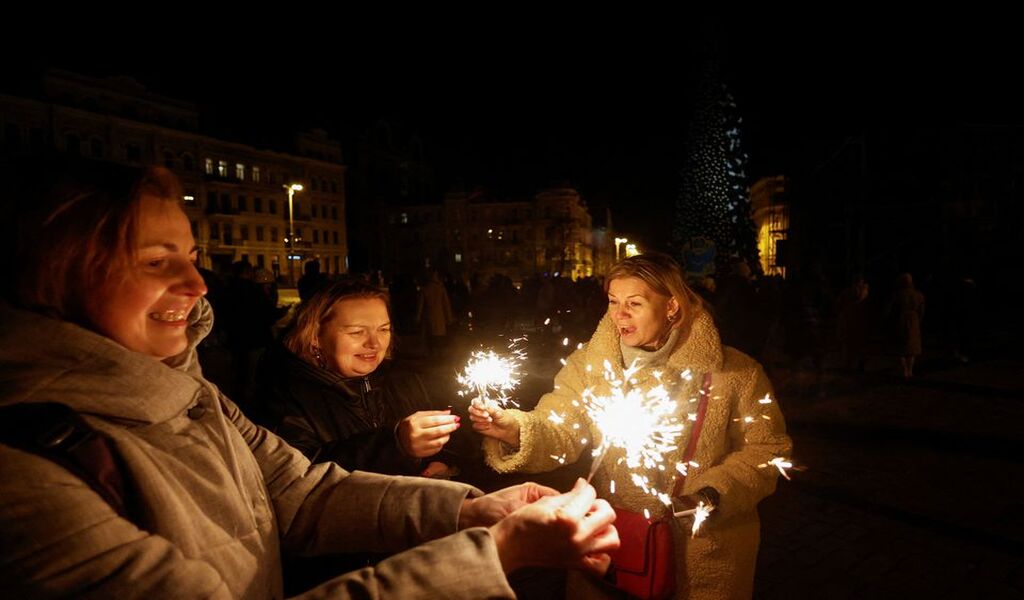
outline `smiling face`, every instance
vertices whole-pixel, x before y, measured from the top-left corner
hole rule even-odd
[[[340,300],[333,307],[327,320],[320,325],[317,337],[318,344],[327,367],[347,377],[367,376],[379,367],[385,356],[391,341],[391,325],[386,303],[379,298],[357,298]]]
[[[196,251],[189,220],[176,202],[145,194],[139,199],[139,206],[135,252],[126,267],[115,273],[86,302],[86,317],[95,330],[131,350],[159,359],[169,358],[185,350],[187,346],[186,332],[189,313],[207,289],[195,266]]]
[[[678,322],[680,315],[679,305],[675,298],[656,293],[641,279],[634,277],[614,278],[608,285],[608,311],[622,340],[627,346],[653,350],[657,349],[666,339],[673,322]]]

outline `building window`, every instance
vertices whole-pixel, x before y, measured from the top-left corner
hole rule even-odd
[[[217,193],[212,191],[207,193],[207,208],[208,212],[215,212],[217,208],[218,203],[217,198]]]
[[[211,240],[220,240],[220,224],[213,221],[210,225],[210,236],[209,236]]]
[[[399,220],[400,224],[408,224],[408,214],[403,212],[404,213],[400,213]]]
[[[231,212],[232,205],[230,195],[226,193],[222,193],[220,197],[220,202],[222,211],[226,213]]]
[[[244,164],[240,163],[236,163],[235,168],[235,175],[236,179],[241,180],[245,180],[245,168]]]
[[[252,179],[254,183],[260,183],[261,177],[260,167],[256,166],[252,166]]]
[[[260,242],[264,241],[264,226],[256,226],[255,229],[256,241]]]
[[[238,211],[248,211],[248,206],[247,197],[243,195],[238,195]]]
[[[164,160],[164,166],[169,169],[175,169],[176,165],[176,158],[174,154],[171,150],[165,150],[163,154]]]
[[[319,231],[315,229],[313,229],[313,243],[319,244]]]
[[[248,225],[242,224],[240,227],[240,239],[244,241],[249,241],[249,229]]]
[[[270,214],[275,215],[277,214],[277,201],[270,197],[267,201],[267,208],[270,209]]]
[[[195,206],[195,195],[190,191],[183,195],[183,201],[186,205]]]
[[[261,254],[257,254],[257,267],[263,269],[261,268],[265,268],[265,255]]]
[[[336,221],[338,220],[338,212],[337,207],[332,207],[331,211],[332,215],[332,219]]]
[[[263,206],[261,197],[254,197],[253,207],[253,211],[259,213],[263,212]]]
[[[211,158],[206,158],[205,161],[205,172],[208,176],[213,174],[213,162]]]
[[[183,170],[187,172],[192,172],[195,167],[193,158],[190,154],[186,153],[182,155],[182,160]]]
[[[226,245],[233,245],[233,228],[231,223],[225,223],[222,234],[223,234],[223,240]]]
[[[463,262],[462,261],[462,254],[460,253],[455,253],[454,258],[454,262],[459,263]]]
[[[337,181],[332,180],[331,183],[331,192],[333,193],[337,193],[338,189]]]
[[[311,191],[318,191],[318,182],[317,178],[313,177],[312,177],[310,181],[310,185]]]
[[[338,231],[334,231],[333,234],[333,243],[336,245],[340,244],[339,243],[339,235]]]
[[[278,232],[278,231],[277,227],[271,227],[270,230],[270,241],[275,242],[279,241]]]
[[[218,161],[217,174],[219,177],[226,178],[228,175],[228,165],[227,161],[221,160]]]

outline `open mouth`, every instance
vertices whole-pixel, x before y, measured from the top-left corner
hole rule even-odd
[[[636,327],[628,326],[619,326],[620,335],[625,336],[632,334],[636,331]]]

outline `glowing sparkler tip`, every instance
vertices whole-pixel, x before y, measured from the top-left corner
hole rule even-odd
[[[788,480],[792,480],[786,470],[794,467],[790,460],[783,457],[776,457],[765,463],[759,465],[759,468],[764,468],[770,466],[776,467],[780,474]]]
[[[695,537],[703,524],[710,515],[714,508],[713,506],[706,506],[703,502],[699,502],[693,515],[694,521],[691,530],[691,537]]]

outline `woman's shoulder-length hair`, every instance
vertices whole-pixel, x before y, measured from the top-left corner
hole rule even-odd
[[[4,299],[14,305],[66,320],[82,322],[88,297],[112,278],[126,274],[135,257],[140,199],[146,194],[177,203],[182,199],[181,185],[172,172],[162,167],[135,167],[72,157],[39,157],[7,160],[0,167],[0,227],[4,227],[2,260],[9,276],[0,283]]]

